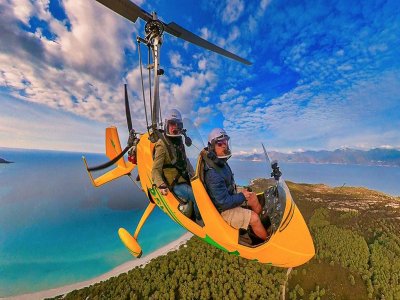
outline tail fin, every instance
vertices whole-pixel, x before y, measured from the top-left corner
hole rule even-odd
[[[82,157],[85,164],[86,169],[88,173],[93,185],[97,187],[102,185],[127,174],[131,173],[136,166],[137,165],[130,162],[125,162],[123,155],[117,162],[115,168],[107,172],[99,177],[94,179],[91,173],[88,169],[88,165],[85,157]],[[113,159],[122,152],[121,146],[118,133],[117,128],[113,126],[106,128],[106,142],[105,140],[106,148],[106,153],[107,157],[111,160]]]
[[[106,156],[111,160],[115,158],[116,156],[122,152],[122,150],[119,138],[118,132],[116,127],[112,126],[106,128],[105,144],[106,148]],[[126,168],[127,166],[123,157],[117,161],[117,166],[119,167]]]

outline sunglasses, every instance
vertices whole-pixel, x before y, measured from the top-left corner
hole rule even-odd
[[[216,142],[216,145],[220,147],[224,145],[227,145],[227,141],[228,142],[225,138],[225,140],[221,140]]]
[[[182,127],[182,123],[178,121],[170,120],[169,123],[169,125],[174,126]]]

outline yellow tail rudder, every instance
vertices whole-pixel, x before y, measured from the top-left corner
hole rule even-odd
[[[137,165],[130,162],[125,162],[124,156],[118,160],[116,164],[117,166],[113,169],[100,176],[97,178],[93,178],[92,174],[88,169],[88,165],[86,161],[85,157],[82,158],[84,162],[90,178],[93,185],[97,187],[116,179],[127,174],[131,173],[136,166]],[[111,126],[106,129],[106,138],[105,136],[106,153],[107,157],[111,160],[113,159],[122,152],[121,146],[117,129],[115,126]]]
[[[120,142],[117,128],[115,126],[111,126],[107,128],[106,129],[105,143],[106,149],[106,153],[107,157],[111,160],[113,159],[122,152],[122,150]],[[117,166],[124,168],[128,167],[127,166],[123,157],[121,159],[117,161]]]

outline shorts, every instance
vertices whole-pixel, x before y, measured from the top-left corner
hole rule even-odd
[[[221,215],[226,222],[231,226],[236,229],[243,228],[243,229],[247,229],[249,225],[252,211],[251,210],[240,207],[235,207],[235,208],[227,210],[222,212]]]

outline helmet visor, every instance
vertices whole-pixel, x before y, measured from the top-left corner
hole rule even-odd
[[[213,141],[214,150],[218,158],[229,158],[231,155],[231,149],[230,140],[229,136],[225,135],[217,138]]]
[[[169,120],[168,119],[166,126],[166,135],[171,136],[180,136],[182,132],[183,126],[183,124],[181,120],[173,119]]]

